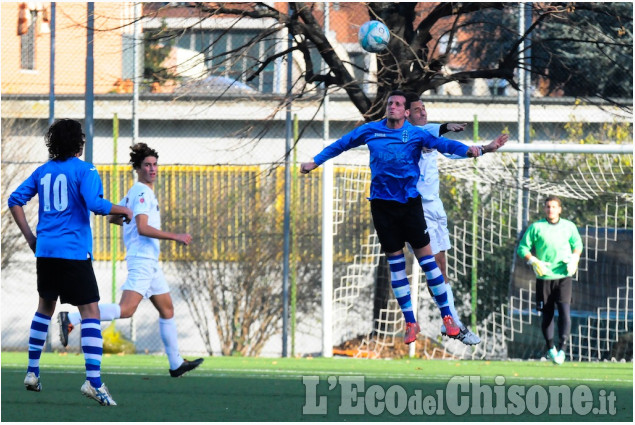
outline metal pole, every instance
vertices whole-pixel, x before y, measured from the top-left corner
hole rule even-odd
[[[333,271],[333,190],[334,184],[333,161],[326,161],[322,166],[322,271],[321,271],[322,283],[322,355],[329,358],[333,356],[332,315]],[[329,117],[328,113],[329,99],[328,90],[325,86],[325,94],[323,106],[323,147],[329,145]],[[328,38],[329,24],[329,2],[325,3],[324,26],[324,31]]]
[[[284,237],[283,244],[283,314],[282,337],[282,357],[288,357],[287,350],[289,311],[289,273],[290,249],[289,250],[290,239],[290,157],[292,134],[291,103],[292,77],[292,55],[290,51],[287,56],[287,92],[285,154],[284,202],[284,225],[283,233]],[[288,49],[292,47],[293,38],[291,32],[288,35]],[[289,3],[289,17],[293,14]]]
[[[524,43],[519,44],[519,55],[518,78],[520,89],[517,94],[518,116],[517,130],[518,134],[518,144],[523,145],[525,136],[524,127],[524,112],[523,91],[525,90],[524,83],[525,70],[523,68],[525,60]],[[516,218],[517,238],[520,238],[523,228],[523,166],[523,158],[519,155],[517,158],[517,213]],[[525,12],[523,3],[519,3],[519,24],[518,28],[519,36],[524,34],[525,25],[524,20]]]
[[[87,42],[86,65],[86,78],[85,101],[85,133],[86,137],[85,150],[85,158],[86,162],[93,163],[93,148],[94,126],[93,107],[94,109],[94,59],[93,55],[94,35],[94,2],[88,2],[87,7]]]
[[[141,3],[137,2],[134,7],[133,39],[133,60],[132,69],[133,87],[132,110],[132,145],[136,144],[139,136],[138,121],[137,109],[139,100],[139,77],[138,73],[139,51],[139,37],[138,39],[139,28],[138,21],[141,14]]]
[[[139,126],[137,110],[139,101],[139,82],[140,78],[138,69],[139,61],[139,26],[138,22],[142,12],[142,3],[138,2],[134,5],[133,39],[133,56],[132,73],[133,85],[132,108],[131,127],[132,125],[132,136],[131,145],[133,146],[137,143],[139,136]],[[137,332],[136,331],[136,321],[133,315],[130,319],[131,338],[132,342],[136,343]]]
[[[51,1],[51,15],[50,26],[51,30],[50,49],[50,67],[49,90],[49,117],[48,122],[49,126],[53,124],[55,117],[55,38],[56,34],[55,30],[56,18],[56,3]]]
[[[119,132],[119,122],[117,114],[114,114],[113,121],[113,166],[111,176],[111,194],[110,199],[115,202],[119,199],[117,165],[117,152]],[[116,303],[116,271],[118,252],[118,238],[119,226],[113,224],[110,226],[111,236],[111,261],[112,265],[111,276],[111,295],[112,303]]]
[[[290,246],[290,279],[291,283],[290,292],[290,322],[291,344],[291,356],[295,357],[295,335],[297,319],[296,315],[297,309],[297,272],[298,250],[297,226],[298,196],[298,182],[297,151],[297,143],[299,136],[299,122],[297,114],[293,114],[293,135],[294,145],[293,150],[291,195],[293,207],[293,212],[290,211],[290,232],[292,240]]]
[[[51,2],[50,38],[50,61],[49,84],[49,110],[48,125],[50,126],[53,124],[55,116],[55,82],[54,75],[55,67],[54,69],[55,59],[55,20],[56,4],[55,2]],[[50,333],[47,333],[45,351],[51,353],[52,349],[50,338]]]
[[[524,144],[530,143],[530,98],[531,94],[530,90],[531,84],[531,44],[529,38],[525,38],[524,42],[525,50],[525,56],[526,70],[524,74],[523,89],[523,97],[524,121],[523,125],[524,133]],[[523,192],[523,214],[522,229],[526,228],[528,224],[529,210],[529,191],[526,187]],[[532,3],[529,2],[524,5],[525,9],[524,20],[525,31],[530,28],[532,20]],[[524,181],[529,181],[530,171],[530,164],[529,153],[524,154],[523,172]]]
[[[472,329],[476,329],[478,306],[478,263],[477,259],[478,255],[477,245],[478,241],[478,221],[479,195],[477,181],[476,179],[473,184],[472,203],[472,230],[471,265],[471,325]],[[479,123],[477,116],[474,114],[473,135],[474,144],[478,142],[478,135],[479,131],[478,127]],[[475,163],[474,170],[475,174],[479,173]],[[474,163],[478,160],[474,159]]]

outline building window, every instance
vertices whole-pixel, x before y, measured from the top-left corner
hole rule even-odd
[[[259,36],[260,30],[246,30],[232,30],[190,31],[178,37],[176,43],[177,47],[203,53],[205,60],[205,64],[211,76],[219,76],[229,78],[248,85],[261,92],[266,93],[273,93],[274,71],[274,61],[268,63],[258,76],[250,81],[246,81],[253,71],[257,70],[261,65],[261,61],[275,53],[275,39],[269,39],[261,40],[253,43],[249,42]]]
[[[508,88],[509,84],[506,80],[498,79],[494,79],[492,80],[488,80],[488,84],[490,92],[492,96],[506,96],[508,93]]]
[[[21,69],[26,70],[35,70],[35,32],[37,17],[37,11],[29,12],[27,13],[31,13],[31,19],[30,24],[26,33],[20,36],[21,40]]]
[[[368,55],[364,52],[349,52],[350,61],[353,66],[353,77],[359,84],[367,79],[368,60]]]

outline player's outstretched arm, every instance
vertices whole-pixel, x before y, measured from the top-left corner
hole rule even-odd
[[[318,165],[314,162],[313,161],[309,162],[301,163],[301,167],[300,170],[302,174],[307,174],[311,171],[318,167]]]
[[[158,239],[171,240],[187,245],[192,241],[191,235],[186,233],[180,234],[169,232],[164,231],[156,228],[148,224],[148,216],[145,214],[138,214],[135,219],[137,225],[137,229],[140,235],[152,238]]]
[[[490,143],[487,145],[483,146],[483,152],[486,153],[495,152],[507,142],[509,136],[506,134],[502,134],[499,136]]]
[[[129,223],[133,218],[133,214],[132,210],[124,206],[113,204],[108,214],[111,215],[121,216],[124,222]],[[114,222],[109,219],[109,220],[112,224]]]
[[[120,215],[109,215],[108,218],[109,223],[117,225],[122,226],[124,222],[124,217]]]
[[[462,124],[456,123],[447,123],[446,126],[447,130],[453,132],[459,132],[464,131],[467,125],[467,123],[460,123]]]

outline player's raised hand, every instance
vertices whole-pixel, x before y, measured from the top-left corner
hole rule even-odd
[[[504,145],[508,140],[509,135],[505,134],[502,134],[499,136],[489,144],[483,147],[484,148],[484,152],[494,152]]]
[[[467,123],[461,123],[463,124],[455,123],[447,123],[447,127],[448,131],[457,132],[459,132],[464,131],[467,125]]]
[[[319,166],[314,162],[313,161],[309,162],[301,163],[301,165],[300,170],[302,174],[306,174]]]

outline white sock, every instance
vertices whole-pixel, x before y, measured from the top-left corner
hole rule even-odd
[[[452,317],[454,321],[460,328],[464,328],[464,326],[460,320],[458,316],[457,312],[455,308],[454,299],[452,289],[450,285],[446,283],[446,288],[447,298]]]
[[[99,304],[100,316],[100,320],[101,322],[114,320],[120,318],[121,314],[121,309],[119,304]],[[71,312],[68,316],[70,321],[73,326],[76,326],[81,323],[81,314],[78,312]]]
[[[184,361],[179,352],[177,334],[177,330],[174,318],[168,319],[159,318],[160,332],[168,358],[171,371],[179,368]]]

